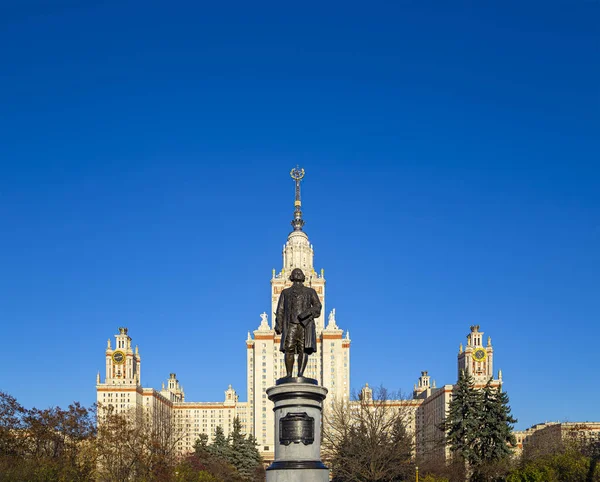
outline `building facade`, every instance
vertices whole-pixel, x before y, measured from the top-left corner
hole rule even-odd
[[[240,403],[237,392],[229,385],[221,402],[186,402],[184,388],[173,372],[160,390],[141,387],[141,357],[138,347],[133,348],[127,328],[120,328],[115,336],[114,347],[109,339],[105,352],[105,372],[104,381],[97,375],[97,401],[100,408],[111,406],[118,413],[132,413],[157,425],[166,420],[175,425],[177,436],[177,447],[180,453],[190,452],[200,434],[207,434],[211,441],[217,426],[221,426],[226,436],[232,431],[234,418],[239,417],[244,432],[253,435],[264,458],[269,461],[274,451],[274,418],[273,405],[265,391],[285,375],[284,355],[279,349],[281,338],[274,330],[275,320],[264,312],[257,328],[246,335],[246,361],[247,401]],[[334,309],[326,316],[326,282],[323,268],[318,273],[314,264],[314,250],[304,229],[301,207],[300,186],[304,171],[295,168],[291,173],[295,183],[295,198],[292,228],[282,249],[282,268],[278,271],[273,269],[270,281],[270,313],[275,313],[281,292],[292,283],[288,280],[293,269],[301,268],[306,277],[305,284],[315,289],[323,306],[321,314],[315,321],[317,336],[317,352],[310,357],[305,376],[315,379],[328,390],[324,411],[335,403],[347,404],[350,410],[359,402],[350,400],[350,335],[338,326]],[[437,387],[427,371],[423,371],[414,387],[412,400],[388,400],[388,404],[396,410],[406,410],[409,422],[408,430],[414,434],[416,456],[422,460],[447,461],[450,455],[439,426],[445,421],[454,388],[453,383]],[[473,376],[476,388],[481,388],[492,378],[492,386],[502,390],[502,373],[494,378],[494,350],[489,336],[484,345],[484,335],[478,324],[470,327],[465,347],[461,342],[457,357],[458,374],[463,370]],[[361,400],[373,396],[368,384],[360,392]]]

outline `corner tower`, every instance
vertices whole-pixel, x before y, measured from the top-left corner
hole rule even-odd
[[[120,327],[115,337],[115,345],[113,349],[109,338],[105,352],[105,359],[106,369],[104,383],[102,383],[100,373],[97,374],[96,381],[97,401],[99,410],[112,405],[116,412],[125,413],[142,407],[142,396],[143,390],[141,384],[141,360],[138,348],[132,349],[128,328]]]
[[[105,384],[120,385],[140,386],[140,379],[141,361],[137,345],[134,352],[131,346],[131,339],[128,334],[128,329],[120,326],[119,333],[115,335],[115,348],[112,350],[110,339],[107,342],[107,347],[105,352],[106,362],[106,369]]]
[[[480,388],[485,385],[488,381],[494,377],[493,365],[494,355],[491,337],[488,336],[486,347],[483,343],[483,339],[484,332],[480,331],[480,325],[471,325],[470,332],[467,336],[467,343],[465,348],[460,344],[458,356],[458,374],[464,370],[474,378],[476,388]],[[497,386],[501,385],[500,376],[497,380],[493,380],[492,385]]]

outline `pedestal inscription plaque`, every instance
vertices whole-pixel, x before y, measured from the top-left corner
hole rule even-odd
[[[309,416],[305,411],[301,413],[289,413],[280,419],[279,437],[280,443],[286,446],[292,443],[302,443],[305,445],[313,444],[314,440],[314,418]]]

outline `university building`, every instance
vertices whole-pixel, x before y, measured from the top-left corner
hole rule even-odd
[[[109,339],[105,352],[106,365],[104,381],[97,375],[97,402],[101,408],[110,405],[118,412],[143,414],[156,424],[165,417],[173,417],[181,436],[178,444],[181,454],[190,451],[201,432],[212,437],[217,426],[221,425],[226,436],[231,432],[234,418],[239,417],[244,431],[255,436],[260,450],[267,459],[273,455],[274,427],[273,403],[266,397],[266,389],[274,385],[277,379],[286,375],[283,354],[279,349],[281,337],[274,332],[275,321],[263,313],[258,327],[248,334],[245,342],[247,355],[247,402],[239,402],[237,393],[230,385],[222,402],[189,402],[185,400],[185,393],[175,374],[171,373],[166,385],[159,390],[141,387],[141,356],[137,346],[133,349],[127,328],[120,328],[113,347]],[[271,313],[275,313],[280,293],[291,284],[289,277],[293,268],[301,268],[306,277],[305,285],[315,288],[323,307],[319,318],[315,319],[317,338],[317,352],[310,357],[305,376],[315,379],[328,390],[326,404],[341,400],[350,401],[350,336],[338,326],[334,308],[329,314],[325,323],[326,285],[323,268],[319,273],[315,270],[313,247],[303,229],[304,223],[301,209],[300,184],[304,170],[294,169],[292,173],[296,189],[292,228],[282,249],[283,264],[280,271],[273,270],[270,281]]]
[[[273,403],[267,399],[266,389],[274,385],[277,379],[285,376],[284,355],[279,349],[281,338],[274,330],[275,321],[264,312],[257,328],[247,334],[245,342],[247,358],[247,401],[240,403],[237,392],[230,385],[224,392],[224,400],[217,402],[186,402],[184,388],[173,372],[160,390],[141,387],[141,357],[138,347],[133,348],[127,328],[119,328],[113,344],[109,338],[105,352],[105,372],[104,381],[97,375],[97,401],[100,407],[112,406],[116,412],[131,413],[157,424],[167,420],[175,421],[178,438],[177,446],[180,453],[190,452],[201,433],[207,434],[211,440],[217,426],[221,426],[226,436],[232,431],[234,418],[239,417],[244,432],[255,436],[264,459],[270,460],[274,451],[274,420]],[[326,316],[326,282],[323,269],[317,272],[314,263],[314,249],[303,229],[304,223],[301,210],[300,183],[305,171],[296,169],[292,173],[296,190],[292,228],[282,249],[282,267],[279,271],[273,270],[270,281],[270,313],[276,312],[279,296],[284,288],[292,285],[288,278],[294,268],[301,268],[306,276],[305,284],[315,289],[322,304],[322,314],[315,320],[317,336],[317,351],[310,359],[304,375],[315,379],[328,390],[324,411],[335,403],[347,403],[350,410],[360,401],[350,401],[350,334],[338,326],[334,309]],[[444,434],[438,428],[446,416],[454,387],[453,383],[437,387],[427,371],[423,371],[414,387],[412,400],[388,400],[387,404],[397,410],[405,410],[408,415],[409,429],[415,437],[415,451],[419,459],[434,459],[443,462],[449,459],[449,450],[444,443]],[[477,388],[482,388],[491,377],[493,387],[501,389],[502,373],[495,379],[493,370],[494,352],[490,337],[484,342],[484,334],[476,324],[471,327],[464,347],[461,342],[457,356],[457,374],[463,369],[473,376]],[[367,384],[359,393],[360,400],[372,399],[372,391]]]

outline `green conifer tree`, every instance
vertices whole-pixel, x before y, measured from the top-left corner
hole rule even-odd
[[[480,426],[480,421],[479,417],[482,403],[482,398],[480,393],[474,389],[474,382],[472,376],[464,371],[460,372],[457,384],[454,391],[447,416],[442,428],[446,431],[446,439],[454,455],[467,462],[470,467],[477,466],[481,461],[479,452],[476,447]]]
[[[212,444],[208,445],[208,450],[211,455],[221,458],[229,462],[231,454],[231,450],[227,439],[224,434],[223,428],[221,426],[217,426],[215,431],[215,435]]]
[[[476,448],[482,463],[496,462],[510,456],[512,452],[511,447],[516,445],[516,441],[512,432],[514,423],[518,421],[511,416],[508,395],[500,390],[491,385],[492,378],[490,378],[481,393],[480,428]]]
[[[249,479],[248,472],[248,460],[246,451],[245,438],[241,431],[241,424],[238,417],[235,417],[233,424],[233,429],[228,438],[230,443],[231,451],[230,462],[237,470],[240,475],[245,479]]]
[[[195,454],[200,457],[200,456],[204,456],[208,451],[208,435],[205,433],[200,433],[197,440],[195,441],[194,446]]]
[[[485,472],[499,462],[507,458],[512,453],[511,446],[517,444],[511,430],[516,420],[511,416],[509,402],[507,394],[492,386],[492,378],[482,390],[475,390],[473,377],[463,371],[460,375],[451,400],[446,420],[442,427],[446,432],[446,439],[455,457],[465,462],[467,471],[470,475],[470,480],[486,480]]]
[[[252,480],[264,480],[266,476],[263,463],[264,462],[258,450],[258,443],[255,437],[250,434],[248,434],[245,440],[246,448],[248,454],[249,464],[252,468],[252,471],[254,479]]]
[[[249,437],[247,439],[242,433],[242,428],[238,416],[233,421],[233,429],[229,437],[230,449],[230,457],[229,462],[235,467],[242,478],[249,481],[253,480],[257,469],[262,465],[262,460],[253,439]]]

